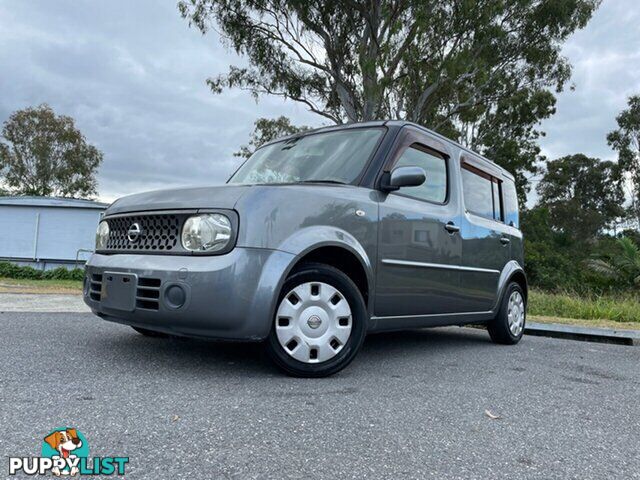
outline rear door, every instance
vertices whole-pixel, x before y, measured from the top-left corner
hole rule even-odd
[[[499,276],[510,257],[511,232],[513,228],[505,224],[503,196],[503,178],[499,169],[488,162],[463,157],[461,169],[464,209],[464,213],[461,226],[462,250],[461,275],[462,300],[460,304],[460,312],[485,312],[491,310],[496,300]]]
[[[376,316],[406,316],[448,313],[455,310],[455,298],[459,291],[460,273],[453,266],[458,265],[461,259],[461,241],[455,227],[459,221],[456,203],[457,195],[452,195],[452,184],[450,176],[451,160],[443,144],[414,129],[406,129],[398,147],[385,169],[389,171],[398,166],[421,166],[426,172],[426,183],[417,187],[407,187],[387,194],[379,204],[380,212],[375,310]]]

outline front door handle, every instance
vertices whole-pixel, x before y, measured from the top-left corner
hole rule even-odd
[[[448,222],[444,227],[449,233],[455,233],[460,231],[460,227],[456,225],[452,222]]]
[[[504,236],[500,238],[500,242],[504,245],[506,245],[510,243],[510,239],[508,237],[504,237]]]

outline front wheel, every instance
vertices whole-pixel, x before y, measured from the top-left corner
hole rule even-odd
[[[267,343],[267,350],[276,365],[290,375],[302,377],[322,377],[334,374],[344,368],[354,359],[362,344],[366,333],[367,312],[362,295],[351,279],[342,272],[328,265],[311,263],[303,266],[288,277],[278,298],[278,306]]]
[[[526,305],[525,296],[523,291],[519,284],[512,282],[508,286],[502,299],[501,305],[498,314],[488,325],[488,331],[492,340],[496,343],[511,345],[518,343],[522,337],[525,328],[526,318]]]

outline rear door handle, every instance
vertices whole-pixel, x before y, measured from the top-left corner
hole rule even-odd
[[[501,236],[500,241],[503,245],[506,245],[510,243],[510,239],[507,237],[502,237]]]
[[[449,233],[455,233],[460,231],[460,227],[456,225],[452,222],[448,222],[444,227]]]

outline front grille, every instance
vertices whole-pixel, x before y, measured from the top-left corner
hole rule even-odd
[[[98,302],[101,300],[102,280],[102,274],[92,274],[89,278],[89,297],[94,301]]]
[[[140,277],[138,279],[138,283],[136,293],[136,307],[138,308],[157,311],[159,308],[159,304],[161,280],[156,278]]]
[[[136,308],[147,310],[159,311],[162,281],[158,278],[146,277],[138,277],[135,299]],[[102,293],[103,273],[92,273],[87,277],[88,287],[88,295],[91,300],[98,302],[102,302]]]
[[[179,241],[180,229],[186,215],[165,213],[161,214],[131,215],[114,217],[104,219],[108,222],[110,232],[106,250],[119,252],[130,251],[169,252],[180,249]],[[139,226],[140,233],[133,241],[128,238],[129,231],[135,223]]]

